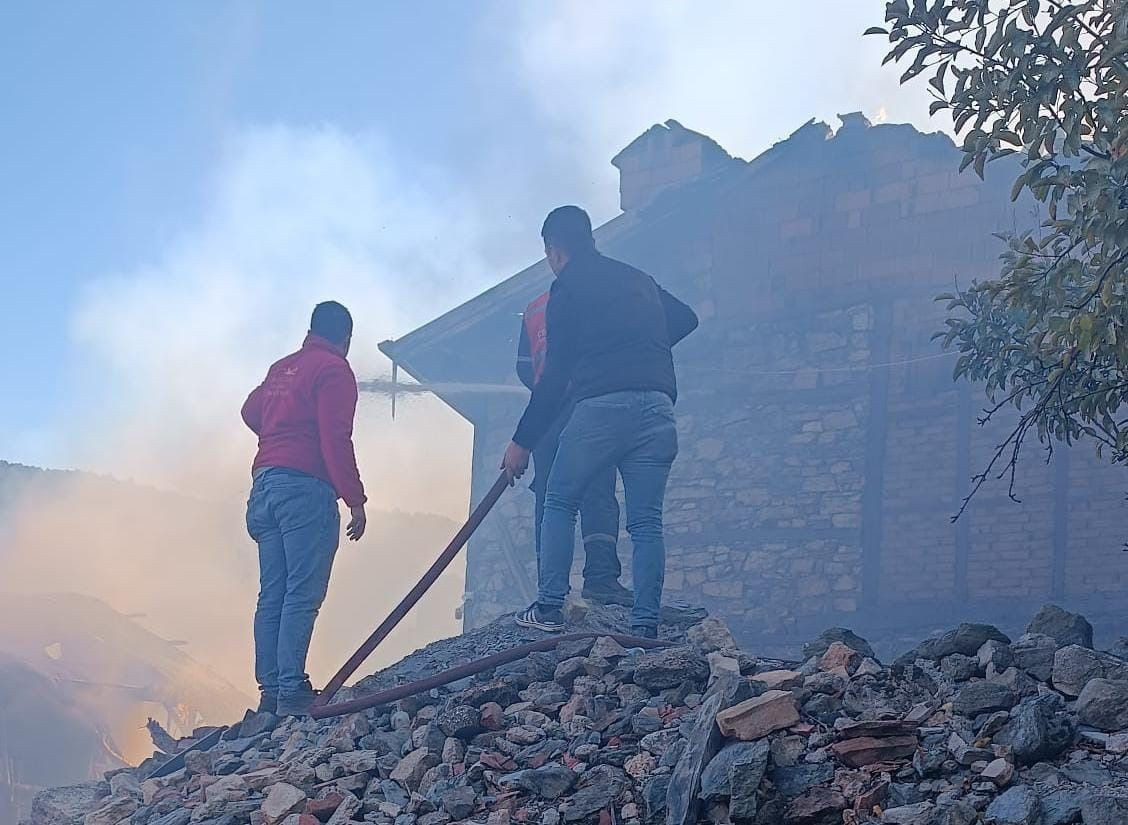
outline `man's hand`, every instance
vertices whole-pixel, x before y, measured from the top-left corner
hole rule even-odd
[[[511,442],[507,448],[500,468],[505,471],[510,487],[514,485],[516,480],[522,477],[529,465],[530,451],[515,442]]]
[[[357,541],[363,536],[366,526],[366,519],[365,506],[363,504],[350,507],[351,518],[346,528],[346,534],[349,540],[353,541]]]

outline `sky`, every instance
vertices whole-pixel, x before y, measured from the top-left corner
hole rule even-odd
[[[0,106],[5,124],[0,137],[0,459],[43,466],[82,468],[198,490],[215,455],[192,447],[216,435],[243,441],[236,405],[273,360],[299,344],[312,302],[333,296],[352,306],[357,322],[353,361],[361,378],[388,371],[375,345],[410,330],[538,259],[540,220],[553,205],[579,202],[600,222],[617,213],[617,178],[609,158],[652,124],[674,118],[749,159],[815,117],[837,125],[836,114],[861,110],[874,121],[909,122],[934,132],[923,83],[901,89],[896,69],[880,66],[884,43],[860,33],[883,20],[881,0],[817,0],[804,4],[729,2],[426,1],[422,2],[8,3],[0,11]],[[428,497],[448,460],[430,436],[449,421],[438,402],[422,402],[393,426],[375,401],[362,406],[357,435],[401,451],[400,462],[429,467],[417,486],[376,479],[387,506],[455,514],[466,507],[465,474],[457,471],[442,495]],[[460,429],[451,449],[469,450],[469,436]]]

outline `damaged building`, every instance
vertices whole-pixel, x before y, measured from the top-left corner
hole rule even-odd
[[[853,113],[837,129],[812,121],[750,162],[732,157],[715,142],[672,121],[649,129],[617,155],[622,213],[595,230],[599,249],[645,270],[698,311],[702,327],[674,351],[681,389],[678,412],[681,447],[667,495],[667,596],[707,606],[748,642],[789,644],[836,623],[870,633],[936,627],[969,615],[1009,626],[1048,599],[1095,615],[1121,613],[1128,577],[1121,470],[1098,460],[1089,444],[1055,451],[1050,462],[1032,446],[1020,467],[1017,504],[1008,499],[1006,481],[985,485],[956,524],[951,518],[1013,419],[976,424],[987,399],[974,386],[951,380],[955,358],[932,339],[946,315],[935,295],[998,272],[1001,243],[991,233],[1037,225],[1035,205],[1010,200],[1012,169],[990,169],[986,180],[958,171],[961,154],[945,134],[922,134],[910,125],[874,125]],[[382,349],[399,368],[423,383],[517,385],[513,362],[522,310],[552,282],[544,260]],[[471,629],[534,599],[533,495],[506,495],[469,544],[463,621]],[[498,461],[526,400],[520,393],[477,393],[463,388],[438,394],[474,426],[472,499],[479,500],[497,476]]]

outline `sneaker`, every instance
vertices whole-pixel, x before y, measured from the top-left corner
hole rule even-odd
[[[631,635],[639,638],[648,639],[658,639],[657,627],[648,627],[636,626],[632,628]]]
[[[634,603],[634,592],[624,586],[616,579],[609,582],[585,582],[582,591],[583,598],[603,605],[617,605],[625,607],[632,607]]]
[[[526,609],[515,614],[514,619],[519,626],[536,629],[552,633],[561,632],[564,628],[562,612],[560,608],[545,607],[534,603]]]
[[[321,691],[313,690],[308,679],[296,695],[279,697],[277,701],[276,715],[284,718],[288,716],[301,717],[309,716],[314,702]]]
[[[256,713],[270,713],[275,714],[277,711],[278,700],[276,695],[270,694],[264,692],[260,694],[260,701]]]

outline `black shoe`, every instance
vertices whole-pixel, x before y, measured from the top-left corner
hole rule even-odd
[[[632,628],[631,635],[639,638],[648,639],[658,639],[657,627],[648,627],[636,626]]]
[[[623,586],[617,579],[607,582],[585,582],[582,591],[583,598],[603,605],[617,605],[627,607],[632,607],[634,603],[634,592]]]
[[[552,633],[560,632],[565,628],[561,609],[542,606],[534,603],[527,608],[515,614],[514,619],[519,626],[536,629]]]
[[[256,713],[270,713],[275,714],[277,711],[278,700],[276,695],[265,693],[260,693],[260,700]]]

